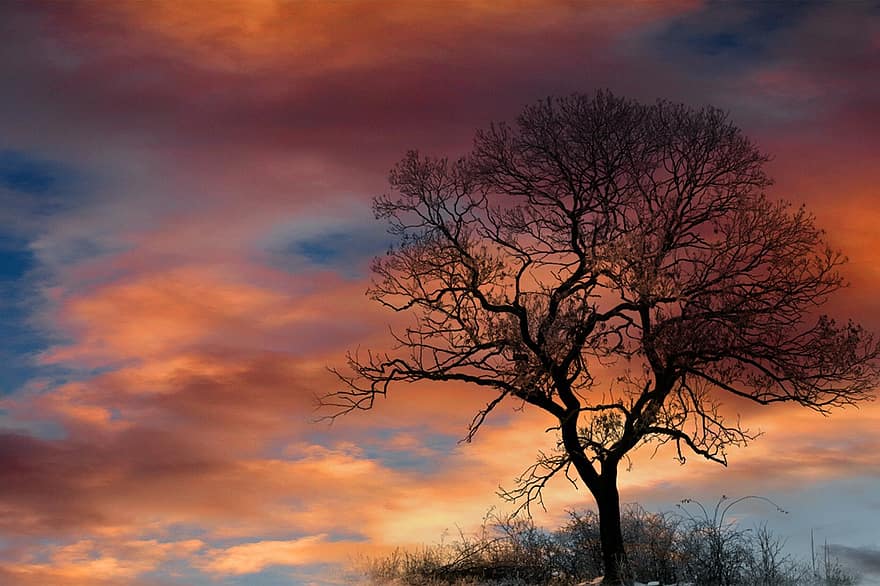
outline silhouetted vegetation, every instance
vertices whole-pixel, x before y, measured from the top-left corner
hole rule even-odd
[[[374,212],[397,238],[396,246],[373,263],[372,299],[412,318],[407,327],[393,333],[395,351],[350,353],[348,370],[336,371],[344,388],[321,399],[330,417],[369,408],[396,383],[449,382],[487,392],[485,407],[473,415],[466,439],[472,439],[490,413],[507,398],[548,413],[555,422],[555,450],[544,451],[504,495],[527,509],[552,476],[562,473],[584,484],[596,500],[605,582],[619,584],[627,561],[617,484],[618,468],[631,451],[647,443],[672,444],[681,463],[689,453],[726,465],[728,446],[744,446],[757,436],[720,405],[725,396],[764,405],[786,401],[821,412],[871,399],[878,380],[878,341],[855,322],[839,323],[817,311],[845,283],[839,271],[846,258],[830,247],[808,211],[765,197],[772,182],[763,169],[768,159],[721,111],[661,101],[648,105],[603,92],[542,101],[526,108],[513,124],[495,124],[475,135],[473,152],[456,161],[409,152],[390,173],[391,192],[374,200]]]
[[[730,506],[737,503],[723,497],[712,511],[693,501],[684,500],[675,513],[651,513],[636,505],[625,506],[622,511],[621,525],[628,554],[622,573],[626,583],[690,584],[697,586],[847,586],[859,583],[857,577],[828,555],[827,545],[821,555],[813,554],[810,562],[798,559],[784,550],[784,541],[770,532],[765,525],[747,528],[725,518]],[[568,523],[553,532],[535,526],[531,520],[488,515],[479,531],[472,535],[461,533],[454,539],[413,551],[398,550],[390,556],[366,561],[361,569],[369,584],[426,585],[570,585],[590,583],[602,574],[603,562],[598,514],[589,511],[569,513]]]

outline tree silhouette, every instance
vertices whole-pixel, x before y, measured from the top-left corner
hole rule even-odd
[[[412,314],[413,324],[394,334],[396,351],[348,354],[350,370],[336,371],[345,387],[321,399],[334,416],[369,407],[395,383],[425,381],[464,383],[493,391],[490,402],[472,418],[466,440],[472,438],[491,411],[507,397],[546,411],[558,421],[556,450],[540,457],[505,495],[525,505],[537,499],[549,478],[561,472],[586,484],[598,506],[606,583],[619,583],[625,555],[621,532],[617,469],[630,451],[647,442],[673,443],[682,462],[687,451],[726,465],[726,446],[745,444],[755,436],[719,409],[725,394],[760,404],[794,402],[822,413],[870,398],[878,376],[878,342],[856,323],[839,323],[817,312],[830,295],[845,285],[837,269],[846,259],[828,246],[808,211],[765,198],[764,190],[772,183],[762,168],[768,160],[721,111],[710,107],[698,109],[663,101],[648,106],[603,92],[542,101],[525,109],[514,125],[498,124],[476,134],[473,152],[458,160],[428,158],[411,151],[391,170],[391,192],[374,200],[376,218],[388,221],[398,243],[374,264],[369,296],[393,310]]]

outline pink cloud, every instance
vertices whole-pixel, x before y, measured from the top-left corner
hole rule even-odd
[[[386,189],[385,172],[408,147],[454,155],[467,150],[474,129],[515,115],[523,104],[545,96],[608,86],[649,101],[658,96],[726,105],[772,155],[773,195],[807,202],[852,261],[847,273],[854,286],[830,308],[879,328],[876,195],[876,137],[865,130],[876,118],[877,20],[824,7],[779,38],[756,67],[701,77],[652,44],[655,32],[702,6],[690,2],[579,9],[567,3],[461,4],[455,11],[441,5],[260,2],[215,9],[211,3],[13,6],[2,28],[15,52],[0,54],[0,67],[16,80],[0,98],[4,145],[46,153],[81,168],[90,179],[90,195],[43,220],[30,243],[39,263],[42,301],[33,320],[56,340],[40,357],[45,366],[76,369],[74,380],[45,382],[0,400],[18,431],[0,434],[0,527],[11,543],[0,566],[0,581],[18,586],[136,584],[176,559],[209,575],[236,577],[270,568],[346,562],[348,555],[435,540],[446,528],[473,527],[519,473],[555,441],[543,417],[505,403],[471,444],[449,447],[491,396],[466,386],[422,385],[396,388],[370,412],[315,426],[312,397],[339,384],[323,368],[343,363],[345,349],[388,346],[387,325],[406,321],[365,299],[366,278],[295,257],[282,267],[270,256],[303,239],[372,228],[368,199]],[[878,475],[875,405],[826,419],[789,409],[766,411],[734,401],[729,408],[768,433],[749,448],[732,454],[730,470],[696,461],[679,468],[667,452],[640,451],[622,482],[625,499],[679,499],[683,490],[714,493],[796,487],[859,474]],[[561,478],[547,489],[548,519],[558,522],[566,508],[591,504]],[[354,263],[362,272],[372,251],[356,250]],[[407,467],[393,461],[394,453],[425,465]],[[440,448],[429,443],[429,433],[444,437]],[[199,539],[177,539],[191,527]]]

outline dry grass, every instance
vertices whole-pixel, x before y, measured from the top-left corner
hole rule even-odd
[[[628,555],[627,566],[628,580],[641,582],[658,581],[662,584],[689,583],[702,586],[848,586],[859,583],[857,577],[826,555],[814,556],[812,564],[799,560],[784,551],[784,542],[770,533],[766,527],[744,528],[717,515],[712,515],[700,506],[704,514],[692,514],[687,507],[693,501],[685,501],[685,506],[675,513],[650,513],[638,506],[626,507],[622,520]],[[537,527],[529,520],[488,516],[479,531],[471,535],[460,533],[456,538],[414,551],[398,550],[386,557],[363,560],[356,569],[366,584],[410,586],[473,585],[516,586],[543,585],[554,586],[573,585],[589,581],[602,574],[598,518],[594,512],[583,513],[570,513],[569,521],[559,529],[550,532]]]

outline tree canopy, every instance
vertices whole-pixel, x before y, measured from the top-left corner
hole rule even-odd
[[[558,448],[530,468],[509,496],[532,501],[552,474],[576,474],[595,496],[602,519],[607,582],[617,582],[624,553],[619,528],[618,465],[632,449],[647,442],[673,442],[682,461],[688,452],[726,464],[728,446],[745,444],[753,437],[737,418],[726,418],[719,406],[727,394],[763,405],[789,401],[822,413],[870,398],[878,379],[876,339],[857,324],[837,321],[819,312],[829,296],[846,285],[839,271],[846,258],[830,247],[808,210],[765,196],[771,181],[763,169],[768,159],[718,108],[697,109],[664,101],[646,105],[603,92],[544,100],[525,109],[513,125],[496,124],[476,133],[472,152],[456,161],[409,152],[390,172],[390,192],[374,200],[376,217],[388,222],[397,244],[372,265],[374,280],[368,294],[383,305],[413,317],[412,325],[395,333],[396,351],[349,355],[350,371],[338,371],[345,387],[322,399],[334,415],[371,406],[392,384],[428,380],[469,384],[490,391],[486,406],[472,417],[467,438],[473,437],[492,410],[509,397],[550,413],[558,422]]]

